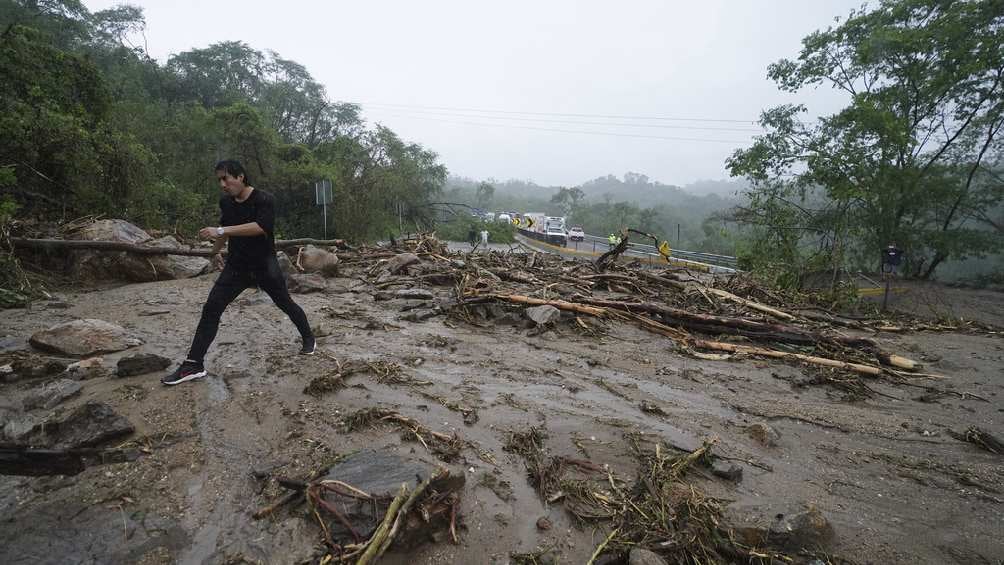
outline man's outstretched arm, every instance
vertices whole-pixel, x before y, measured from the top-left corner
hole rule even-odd
[[[226,226],[222,228],[224,232],[222,236],[218,234],[216,227],[208,227],[202,228],[199,232],[199,236],[203,239],[215,239],[217,243],[222,247],[222,242],[225,243],[228,237],[249,237],[267,234],[257,222],[251,222],[234,226]]]

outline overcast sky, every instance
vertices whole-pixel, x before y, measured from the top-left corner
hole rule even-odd
[[[413,0],[360,2],[139,0],[126,3],[143,7],[147,21],[146,40],[150,54],[163,63],[170,55],[224,40],[238,40],[304,64],[334,100],[362,103],[366,120],[385,124],[404,138],[436,151],[452,174],[481,179],[530,179],[544,185],[574,185],[601,175],[638,172],[665,183],[682,185],[696,180],[726,178],[724,160],[736,148],[748,142],[761,109],[789,101],[805,102],[815,114],[840,108],[841,97],[826,88],[795,97],[779,93],[765,72],[771,62],[798,54],[801,38],[861,4],[861,0],[571,1],[500,2]],[[118,5],[122,1],[84,0],[92,12]]]

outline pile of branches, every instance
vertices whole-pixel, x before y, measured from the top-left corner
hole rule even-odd
[[[357,272],[376,292],[392,291],[407,299],[410,288],[439,286],[450,288],[452,300],[435,304],[436,315],[443,313],[476,324],[479,310],[492,303],[516,311],[535,306],[554,306],[589,336],[604,333],[596,330],[611,323],[627,323],[674,341],[681,351],[702,359],[757,358],[806,364],[855,377],[854,389],[874,393],[859,378],[887,377],[902,382],[915,377],[938,377],[920,372],[920,363],[880,347],[876,341],[860,334],[902,330],[885,320],[844,317],[816,306],[811,296],[780,293],[759,285],[747,275],[711,276],[677,268],[653,269],[636,262],[616,262],[617,255],[625,250],[627,239],[594,262],[565,259],[552,254],[491,251],[452,254],[430,234],[421,234],[384,248],[359,248],[352,254],[363,270]],[[391,272],[383,267],[409,252],[419,259]],[[857,335],[847,335],[846,329],[853,329]]]
[[[559,503],[581,523],[606,527],[608,533],[592,554],[589,565],[602,555],[625,557],[635,547],[647,548],[663,556],[671,563],[756,563],[795,562],[791,556],[764,545],[766,537],[741,534],[728,526],[724,518],[722,501],[707,496],[688,480],[688,471],[697,466],[710,467],[713,461],[712,449],[717,440],[713,437],[692,451],[668,450],[658,441],[652,449],[634,444],[634,453],[638,460],[638,473],[632,482],[616,476],[609,466],[563,456],[549,456],[545,445],[546,431],[530,425],[527,429],[510,431],[504,449],[523,458],[528,478],[542,500],[550,504]],[[538,562],[535,555],[523,555],[522,562]]]

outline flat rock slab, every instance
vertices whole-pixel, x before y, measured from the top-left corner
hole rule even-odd
[[[118,377],[128,377],[163,370],[171,365],[171,360],[162,356],[150,353],[137,353],[122,358],[118,361],[116,373]]]
[[[287,280],[290,292],[302,294],[323,291],[327,289],[327,282],[323,276],[315,274],[291,274]]]
[[[433,465],[388,452],[371,450],[361,452],[330,468],[324,479],[344,482],[381,500],[375,507],[372,502],[349,498],[329,493],[325,493],[326,500],[344,510],[348,520],[363,538],[368,538],[380,523],[390,501],[399,491],[403,483],[410,490],[414,489],[419,483],[435,473],[436,469]],[[353,536],[332,516],[329,526],[334,539],[351,540]],[[439,488],[439,493],[462,489],[465,478],[460,470],[458,475],[451,474],[450,483]]]
[[[31,410],[39,408],[49,409],[54,407],[66,400],[79,394],[82,389],[82,385],[78,381],[64,378],[49,383],[41,387],[32,390],[23,400],[23,405],[26,410]]]
[[[42,350],[80,357],[103,353],[121,351],[143,343],[138,339],[133,337],[122,327],[102,320],[92,319],[82,319],[60,324],[34,334],[29,340],[32,345]]]
[[[96,446],[132,433],[134,429],[133,425],[125,418],[117,413],[109,405],[99,402],[88,402],[78,408],[61,420],[49,420],[33,426],[29,431],[15,438],[19,442],[35,447],[63,448],[68,449]]]

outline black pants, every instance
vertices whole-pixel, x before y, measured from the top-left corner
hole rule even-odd
[[[229,304],[247,288],[257,287],[267,293],[273,301],[290,319],[294,323],[302,338],[312,338],[312,332],[304,312],[291,298],[283,275],[276,259],[272,256],[261,269],[245,270],[234,269],[228,264],[217,279],[205,304],[188,357],[192,361],[203,362],[205,354],[216,336],[222,314]]]

